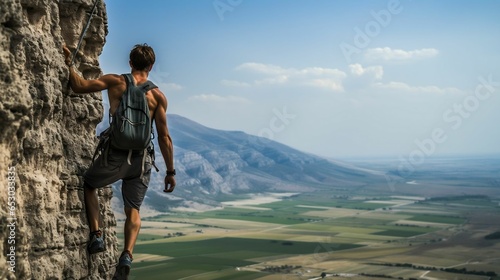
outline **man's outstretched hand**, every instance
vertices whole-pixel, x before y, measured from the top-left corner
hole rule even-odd
[[[165,187],[164,192],[169,192],[167,193],[173,192],[174,188],[175,188],[176,182],[174,176],[165,176]]]

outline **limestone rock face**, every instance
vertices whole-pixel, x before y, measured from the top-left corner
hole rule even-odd
[[[116,223],[110,204],[112,193],[110,187],[99,191],[101,214],[107,246],[106,252],[89,257],[85,249],[89,231],[84,206],[82,182],[82,175],[90,163],[96,143],[95,128],[102,118],[101,93],[77,95],[68,89],[68,70],[64,63],[62,48],[64,44],[74,49],[95,0],[2,0],[0,7],[0,184],[0,279],[109,279],[113,272],[117,256],[117,243],[114,227]],[[98,59],[104,45],[107,32],[107,20],[104,2],[100,1],[95,15],[87,32],[76,60],[76,66],[85,78],[96,78],[101,74]]]

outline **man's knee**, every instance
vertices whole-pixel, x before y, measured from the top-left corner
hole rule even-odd
[[[128,219],[129,218],[136,217],[140,217],[139,214],[139,209],[132,207],[125,206],[124,209],[124,211]]]

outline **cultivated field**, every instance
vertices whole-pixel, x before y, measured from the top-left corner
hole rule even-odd
[[[500,210],[496,198],[481,196],[457,196],[439,199],[426,199],[422,197],[380,196],[334,196],[326,192],[280,195],[260,194],[273,199],[261,199],[255,196],[232,202],[226,202],[224,209],[202,212],[181,212],[147,218],[143,224],[134,254],[134,261],[131,279],[266,279],[321,279],[322,274],[327,278],[374,279],[376,275],[401,279],[490,279],[480,273],[500,274],[500,243],[498,239],[486,240],[484,236],[500,230]]]

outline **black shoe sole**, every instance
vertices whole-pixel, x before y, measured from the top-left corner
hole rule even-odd
[[[127,280],[130,272],[130,266],[120,266],[122,267],[117,267],[114,275],[112,279],[115,280]]]
[[[96,250],[88,250],[88,252],[90,255],[95,254],[102,252],[103,252],[107,249],[103,248],[99,248]]]

